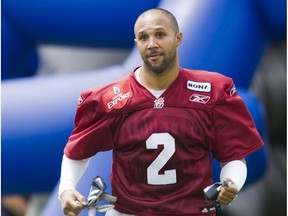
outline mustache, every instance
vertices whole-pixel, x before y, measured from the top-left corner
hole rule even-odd
[[[146,57],[152,57],[156,55],[163,55],[163,52],[162,52],[155,50],[154,51],[150,51],[150,52],[146,54]]]

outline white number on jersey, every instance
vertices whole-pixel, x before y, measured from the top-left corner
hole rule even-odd
[[[151,164],[147,169],[147,178],[148,184],[155,185],[160,185],[171,184],[176,183],[176,169],[166,170],[163,175],[158,173],[173,155],[175,151],[175,139],[168,133],[156,133],[154,134],[153,134],[147,139],[146,144],[146,148],[149,149],[157,149],[159,145],[164,145],[163,149],[157,157]]]

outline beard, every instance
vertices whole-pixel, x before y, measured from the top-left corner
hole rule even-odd
[[[165,53],[161,56],[163,56],[163,60],[157,63],[151,63],[148,59],[147,55],[144,57],[142,57],[144,63],[148,69],[152,72],[156,74],[161,74],[163,73],[173,65],[175,61],[176,57],[176,53],[175,51],[171,51],[167,53],[169,54],[165,54]]]

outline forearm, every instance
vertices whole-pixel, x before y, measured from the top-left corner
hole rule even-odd
[[[231,161],[226,164],[223,164],[220,174],[220,180],[222,181],[226,179],[230,179],[237,187],[238,193],[244,185],[247,177],[247,168],[246,164],[245,159],[241,159],[243,160],[237,160]]]
[[[58,193],[59,198],[63,191],[70,189],[75,189],[77,184],[81,178],[87,167],[89,163],[90,159],[90,158],[83,160],[74,160],[70,159],[64,155],[63,156],[61,170],[61,174]]]

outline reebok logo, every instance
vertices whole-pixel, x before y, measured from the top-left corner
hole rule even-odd
[[[193,102],[205,104],[210,100],[210,96],[196,94],[192,94],[189,99],[189,100]]]
[[[191,90],[202,92],[210,92],[211,90],[211,83],[205,82],[197,82],[188,80],[187,83],[187,87],[190,91]]]

